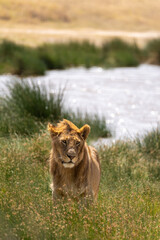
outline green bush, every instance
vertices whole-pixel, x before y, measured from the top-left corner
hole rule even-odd
[[[16,80],[8,85],[9,95],[1,99],[0,112],[0,134],[1,136],[14,133],[19,134],[33,134],[41,129],[46,128],[47,122],[50,121],[54,123],[65,118],[72,121],[78,126],[80,127],[86,123],[90,125],[92,129],[90,136],[90,138],[106,137],[111,135],[106,125],[105,119],[101,118],[96,115],[94,116],[86,114],[74,113],[70,110],[66,111],[63,105],[64,90],[60,90],[58,94],[48,94],[45,87],[41,87],[33,81],[23,80]]]
[[[40,59],[42,59],[45,63],[48,69],[62,69],[75,66],[82,66],[89,67],[97,65],[101,64],[100,63],[100,56],[101,52],[99,48],[98,48],[92,44],[85,42],[81,43],[71,42],[72,43],[64,44],[46,44],[38,48]]]
[[[36,50],[32,48],[19,45],[9,41],[3,41],[0,45],[0,61],[3,65],[0,65],[0,72],[3,73],[7,73],[9,72],[13,74],[25,76],[32,75],[43,75],[46,69],[46,65],[45,64],[39,57]]]
[[[119,39],[115,39],[110,42],[106,43],[102,46],[102,49],[104,65],[107,67],[123,67],[127,66],[130,67],[139,65],[140,61],[140,53],[141,53],[137,45],[133,44],[129,44]]]
[[[147,45],[145,46],[144,50],[149,63],[154,64],[160,65],[160,39],[157,39],[149,41]]]
[[[160,154],[160,128],[156,128],[158,129],[155,129],[148,133],[144,135],[142,139],[138,138],[136,141],[137,145],[139,149],[139,151],[140,151],[146,154],[150,157],[154,157],[155,159],[159,160],[158,158]]]
[[[100,117],[97,115],[96,114],[94,115],[86,114],[88,113],[83,114],[80,112],[74,113],[70,111],[64,113],[64,118],[65,118],[73,122],[76,126],[80,128],[81,127],[85,124],[88,124],[91,128],[90,134],[89,135],[89,139],[96,139],[99,137],[105,138],[110,137],[111,137],[111,133],[109,129],[106,126],[106,121],[104,117]]]
[[[26,113],[40,120],[40,121],[49,120],[57,120],[61,117],[62,111],[63,92],[59,92],[57,96],[54,94],[47,94],[46,88],[45,87],[41,87],[33,81],[22,80],[18,81],[13,82],[15,83],[9,85],[9,94],[7,98],[6,99],[7,105],[12,107],[11,108],[15,110],[13,111],[18,111],[22,116]]]
[[[57,95],[51,95],[53,94],[48,95],[45,88],[41,88],[36,84],[32,81],[22,80],[15,80],[14,83],[10,83],[8,86],[9,92],[8,96],[1,99],[0,112],[0,135],[3,136],[9,134],[21,134],[25,135],[28,134],[32,134],[38,131],[42,128],[45,128],[47,124],[46,122],[50,120],[51,121],[56,121],[61,118],[62,111],[62,107],[63,93],[61,92]]]
[[[9,73],[16,74],[21,76],[36,75],[43,75],[47,69],[63,69],[71,67],[83,66],[87,68],[94,66],[100,66],[105,68],[116,67],[130,67],[139,65],[140,63],[147,62],[155,64],[160,64],[160,40],[158,39],[149,42],[144,48],[140,49],[138,47],[136,44],[130,44],[119,39],[115,39],[105,43],[100,47],[98,47],[86,41],[80,43],[76,42],[72,42],[63,44],[59,43],[53,44],[45,44],[36,48],[26,47],[28,46],[19,45],[9,41],[3,41],[0,45],[0,73]]]
[[[14,113],[11,109],[5,108],[4,107],[3,112],[1,108],[0,113],[0,137],[2,137],[15,134],[22,135],[30,135],[40,131],[41,128],[44,128],[41,123],[35,120],[32,116],[28,115],[21,116],[15,112]]]

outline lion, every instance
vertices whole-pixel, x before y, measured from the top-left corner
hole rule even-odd
[[[100,163],[99,159],[98,154],[95,148],[87,145],[86,140],[90,131],[90,126],[86,124],[82,127],[80,129],[74,125],[71,121],[64,119],[55,126],[50,123],[48,125],[48,129],[50,133],[52,141],[52,148],[50,156],[50,172],[52,179],[52,190],[53,200],[59,199],[63,197],[74,198],[78,199],[81,198],[91,198],[94,202],[97,198],[100,181]]]

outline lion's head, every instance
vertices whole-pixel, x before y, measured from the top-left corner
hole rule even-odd
[[[89,125],[85,125],[81,128],[76,127],[73,123],[65,119],[64,120],[60,122],[55,126],[49,123],[48,125],[48,129],[50,132],[52,139],[56,156],[56,160],[66,168],[72,168],[80,163],[81,159],[82,159],[81,154],[83,153],[82,149],[84,146],[85,141],[90,131],[90,129]]]

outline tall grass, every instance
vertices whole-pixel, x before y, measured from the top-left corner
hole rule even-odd
[[[50,121],[54,123],[65,118],[72,121],[74,123],[79,127],[87,123],[91,126],[92,130],[91,131],[90,138],[107,137],[111,135],[110,130],[107,128],[105,120],[103,117],[101,118],[96,115],[93,116],[86,113],[85,114],[79,113],[74,113],[70,110],[65,110],[63,104],[64,94],[64,90],[59,90],[59,94],[48,94],[45,87],[41,87],[33,81],[23,80],[15,80],[14,82],[9,84],[8,87],[9,92],[7,96],[1,99],[0,108],[0,136],[5,136],[9,134],[20,134],[24,135],[28,134],[32,134],[46,128],[47,122]]]
[[[142,139],[138,138],[137,141],[137,145],[139,149],[139,150],[148,155],[151,157],[157,158],[159,156],[160,152],[160,129],[159,127],[156,129],[154,129],[150,132],[144,135]]]
[[[97,139],[97,136],[104,138],[109,137],[111,137],[111,131],[106,126],[106,120],[104,117],[100,117],[96,114],[90,115],[87,113],[82,113],[78,111],[75,113],[69,110],[64,112],[64,118],[65,118],[73,122],[74,122],[75,125],[80,128],[81,127],[85,124],[88,124],[91,128],[90,134],[89,135],[89,139]]]
[[[0,73],[9,73],[18,75],[22,76],[35,75],[43,75],[47,69],[63,69],[71,67],[83,66],[88,68],[94,66],[100,66],[106,68],[115,67],[136,66],[144,62],[150,62],[156,64],[160,64],[159,53],[160,43],[159,39],[157,40],[151,41],[143,48],[140,50],[136,44],[130,44],[123,41],[119,39],[115,39],[111,41],[106,43],[105,43],[100,47],[95,46],[95,45],[85,41],[81,43],[73,42],[68,43],[64,44],[45,44],[36,48],[26,47],[28,46],[19,45],[9,41],[3,41],[0,45]]]
[[[106,43],[102,46],[103,60],[106,67],[126,67],[126,66],[130,67],[139,65],[141,58],[141,51],[136,44],[129,44],[119,39],[115,39],[108,43]]]
[[[0,63],[1,61],[0,68],[0,73],[10,73],[12,74],[25,76],[30,75],[43,75],[46,69],[46,65],[45,64],[39,57],[36,50],[32,48],[16,44],[12,42],[8,41],[3,41],[0,45]]]
[[[154,129],[150,132],[144,135],[145,136],[141,139],[137,139],[136,142],[139,152],[143,153],[148,160],[149,164],[149,171],[153,178],[153,175],[155,178],[160,180],[160,129],[158,128],[156,129]]]
[[[148,42],[144,49],[146,55],[149,63],[154,64],[160,65],[160,39],[156,39],[154,40],[150,40],[152,41]]]
[[[48,69],[62,69],[75,66],[80,66],[89,67],[94,66],[101,65],[101,49],[92,44],[88,42],[77,43],[75,42],[71,42],[67,44],[45,44],[37,49],[40,57],[40,59],[44,61]]]
[[[41,87],[36,83],[33,81],[21,80],[17,80],[12,85],[12,83],[8,86],[9,88],[9,94],[7,98],[6,99],[6,104],[13,109],[23,115],[24,114],[26,113],[42,121],[47,119],[58,120],[62,114],[62,110],[63,92],[59,91],[58,95],[54,94],[48,94],[46,89],[45,87]]]
[[[9,94],[1,99],[0,112],[0,135],[2,136],[10,134],[33,134],[41,129],[45,128],[45,123],[50,120],[55,121],[60,119],[62,115],[62,107],[63,93],[59,92],[58,96],[54,95],[48,95],[45,88],[40,88],[40,86],[32,81],[22,80],[17,80],[8,85]]]
[[[143,152],[140,152],[135,142],[118,142],[110,147],[103,147],[99,152],[101,159],[101,166],[102,174],[98,202],[87,208],[75,202],[65,201],[60,202],[55,206],[52,202],[52,194],[49,186],[50,180],[47,160],[49,156],[50,146],[50,139],[49,134],[45,132],[41,134],[36,134],[30,138],[23,138],[17,137],[6,139],[2,139],[0,147],[0,180],[1,184],[0,193],[0,217],[1,221],[0,234],[0,238],[5,239],[103,239],[153,239],[158,240],[160,236],[160,228],[159,230],[160,218],[159,180],[155,177],[154,172],[150,172],[150,166],[149,161],[153,162],[155,168],[158,166],[153,157],[149,160]]]

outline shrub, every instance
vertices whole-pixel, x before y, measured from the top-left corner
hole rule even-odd
[[[8,96],[4,97],[1,101],[0,112],[0,135],[15,134],[13,133],[20,134],[32,134],[38,131],[42,128],[46,127],[45,122],[49,120],[55,121],[61,118],[62,107],[63,93],[61,92],[57,95],[48,95],[45,88],[40,88],[40,86],[31,81],[20,80],[16,80],[15,82],[8,85],[9,92]]]
[[[6,71],[6,73],[10,72],[10,73],[24,76],[33,75],[43,75],[46,69],[46,65],[45,64],[39,57],[36,50],[32,48],[19,45],[9,41],[3,41],[0,46],[0,61],[2,62],[2,66],[0,68],[0,72],[5,73]]]
[[[15,83],[9,85],[9,94],[7,98],[6,97],[7,105],[12,107],[15,111],[17,111],[22,115],[26,113],[42,121],[50,119],[51,120],[57,120],[61,117],[62,111],[63,91],[58,94],[59,95],[52,94],[48,94],[45,87],[41,87],[33,81],[22,80],[18,81],[13,82]]]
[[[42,59],[45,63],[49,70],[50,69],[63,69],[67,67],[78,66],[82,66],[89,67],[100,64],[100,53],[101,53],[100,49],[95,46],[94,45],[87,42],[80,43],[72,42],[71,43],[63,44],[46,44],[38,48],[40,59]]]
[[[160,39],[157,39],[149,41],[147,45],[145,46],[144,50],[147,56],[148,60],[148,62],[152,64],[156,64],[160,65]]]
[[[141,138],[137,138],[136,142],[138,147],[140,151],[150,156],[158,159],[158,158],[160,154],[160,128],[156,128],[158,129],[154,129],[150,132],[149,132],[142,137],[142,140]]]
[[[3,108],[3,111],[1,108],[0,113],[0,137],[2,137],[14,134],[25,135],[29,135],[33,134],[38,131],[42,128],[42,125],[32,117],[29,115],[20,116],[20,115],[8,108]]]
[[[129,67],[136,66],[143,62],[147,62],[155,64],[160,64],[160,50],[159,52],[160,41],[159,39],[150,41],[144,49],[139,49],[136,44],[130,44],[119,39],[115,39],[111,41],[106,43],[104,43],[100,48],[86,41],[80,43],[76,42],[49,44],[45,44],[36,48],[27,47],[22,45],[19,45],[9,41],[3,41],[0,45],[0,73],[9,73],[16,74],[21,76],[36,75],[43,75],[47,69],[63,69],[71,67],[83,66],[88,68],[94,66],[99,66],[107,68],[112,67]]]
[[[32,134],[38,131],[42,128],[46,127],[48,120],[54,123],[65,118],[72,121],[79,127],[87,123],[91,126],[92,130],[89,138],[106,137],[110,136],[110,132],[108,129],[104,118],[101,118],[96,115],[93,116],[88,114],[74,113],[70,110],[66,111],[64,108],[63,103],[64,90],[60,90],[58,94],[48,94],[45,87],[41,87],[33,81],[23,80],[16,80],[8,85],[9,93],[6,97],[2,99],[1,103],[0,112],[0,134],[4,135],[12,133],[23,134]]]
[[[108,43],[106,43],[102,46],[102,50],[104,65],[107,67],[122,67],[129,66],[127,67],[136,66],[140,63],[139,57],[140,59],[140,51],[137,46],[137,45],[129,44],[119,39],[115,39]]]
[[[70,111],[64,113],[64,118],[65,118],[73,122],[76,126],[80,128],[81,127],[85,124],[87,124],[91,127],[91,131],[89,135],[89,139],[96,139],[99,137],[106,138],[111,136],[111,132],[110,131],[107,127],[106,125],[106,121],[104,117],[100,117],[96,114],[94,115],[86,113],[85,114],[79,113],[81,112],[74,113]]]

